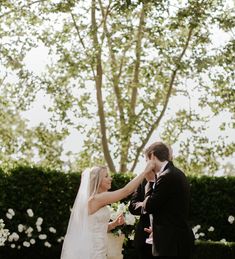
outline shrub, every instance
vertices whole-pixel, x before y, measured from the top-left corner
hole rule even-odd
[[[48,170],[44,168],[30,167],[18,167],[5,174],[0,168],[0,218],[4,220],[6,227],[11,233],[16,232],[19,236],[18,240],[8,241],[4,244],[7,246],[0,248],[0,259],[14,259],[19,258],[24,259],[59,258],[63,237],[67,228],[71,208],[75,199],[80,182],[80,173],[66,173]],[[206,240],[210,239],[216,241],[223,239],[227,241],[235,241],[235,224],[232,217],[235,217],[235,177],[204,177],[189,177],[192,198],[190,222],[199,240]],[[234,258],[234,244],[226,242],[206,242],[201,241],[197,243],[195,251],[195,259],[202,258],[230,258]],[[126,184],[133,176],[130,172],[129,174],[113,174],[112,190],[120,188]],[[125,245],[124,258],[132,258],[134,251],[130,239]],[[42,218],[43,222],[39,227],[37,223],[38,218]],[[46,239],[39,239],[40,234],[46,235]],[[228,257],[219,257],[223,252]],[[35,240],[34,244],[29,243],[31,239]],[[22,233],[18,229],[21,223]],[[127,203],[129,198],[122,201]],[[12,244],[16,245],[12,249]],[[51,233],[50,229],[54,229]]]

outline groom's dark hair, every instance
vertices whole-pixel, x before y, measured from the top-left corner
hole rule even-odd
[[[155,142],[149,146],[145,151],[145,155],[150,159],[152,153],[155,157],[156,157],[162,162],[167,160],[168,162],[169,160],[169,150],[168,146],[161,142]]]

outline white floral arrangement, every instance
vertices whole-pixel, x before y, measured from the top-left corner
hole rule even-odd
[[[63,236],[59,237],[56,229],[52,226],[47,228],[43,227],[43,221],[44,221],[42,217],[36,217],[32,209],[27,209],[26,212],[27,215],[30,220],[31,224],[18,224],[16,229],[10,231],[6,226],[7,226],[7,221],[10,221],[14,220],[15,212],[13,209],[9,208],[6,214],[6,222],[5,219],[0,219],[0,246],[8,246],[14,249],[21,249],[21,247],[30,247],[34,245],[38,242],[42,243],[45,247],[49,248],[53,245],[48,241],[50,235],[54,236],[53,240],[54,239],[59,243],[63,242],[64,238]],[[117,216],[123,213],[125,220],[125,224],[114,229],[111,232],[117,235],[125,234],[126,239],[133,240],[135,231],[136,223],[138,222],[139,216],[135,216],[130,213],[128,209],[129,203],[126,204],[118,202],[114,203],[110,206],[111,216],[111,220],[115,220]],[[203,228],[206,231],[201,231],[201,225],[197,225],[192,228],[196,240],[208,240],[208,237],[216,231],[215,227],[211,226],[207,228],[208,229]],[[233,215],[229,215],[227,219],[228,223],[232,225],[235,223],[235,218]],[[219,242],[228,243],[223,237]]]
[[[3,228],[5,227],[5,225],[3,219],[0,219],[0,246],[4,246],[5,242],[10,234],[8,229]]]
[[[57,232],[55,228],[51,226],[47,229],[43,228],[43,217],[35,217],[33,210],[29,208],[25,211],[31,224],[18,224],[16,229],[10,234],[7,228],[3,230],[5,225],[1,219],[0,222],[0,245],[5,244],[14,249],[15,248],[20,249],[23,247],[30,247],[34,245],[38,242],[42,242],[44,246],[48,248],[52,247],[52,244],[48,240],[48,235],[49,233],[53,234],[55,238]],[[11,207],[7,212],[6,215],[7,220],[14,220],[15,212]],[[60,243],[63,241],[64,237],[59,237],[61,238],[57,238],[57,242]]]
[[[139,217],[131,214],[128,209],[129,203],[125,204],[126,203],[116,202],[109,206],[111,213],[111,220],[115,220],[119,215],[123,213],[125,220],[125,221],[124,225],[117,227],[110,232],[114,233],[115,235],[119,235],[124,234],[127,239],[133,240],[134,236],[135,226],[138,221]]]
[[[197,225],[193,227],[192,230],[194,234],[195,239],[198,240],[208,240],[210,241],[210,239],[208,239],[208,236],[209,234],[214,232],[215,230],[216,229],[212,226],[210,226],[207,230],[207,234],[203,233],[205,232],[199,231],[201,229],[201,225]],[[230,224],[233,224],[235,220],[235,217],[232,215],[230,215],[227,220]],[[227,243],[226,239],[224,238],[223,238],[218,242]]]

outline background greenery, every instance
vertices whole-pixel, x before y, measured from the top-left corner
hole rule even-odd
[[[30,239],[24,232],[19,234],[20,238],[15,244],[21,245],[21,249],[14,249],[9,247],[10,243],[6,242],[6,246],[0,249],[1,258],[18,258],[13,256],[21,254],[21,258],[26,258],[34,253],[37,249],[41,249],[37,255],[45,253],[46,257],[53,254],[53,258],[58,258],[61,243],[58,239],[64,236],[67,226],[71,207],[75,198],[80,182],[80,173],[70,173],[66,174],[62,172],[46,170],[46,169],[34,167],[18,167],[7,172],[0,171],[0,218],[4,219],[6,227],[10,229],[10,232],[17,231],[18,224],[34,227],[33,236],[37,242],[29,248],[22,247],[22,242]],[[202,225],[198,232],[206,235],[199,238],[202,240],[212,240],[217,241],[224,239],[231,242],[235,240],[235,223],[231,224],[228,221],[228,217],[235,214],[235,177],[210,177],[204,176],[202,177],[188,177],[191,187],[192,203],[190,221],[190,226]],[[218,252],[222,253],[224,249],[230,248],[226,253],[231,254],[234,248],[224,243],[212,243],[208,245],[208,252],[205,243],[200,243],[196,249],[196,254],[204,255]],[[116,189],[121,187],[132,178],[132,174],[113,174],[112,189]],[[35,227],[35,222],[38,217],[43,217],[42,231],[38,233]],[[45,240],[39,240],[38,235],[43,233],[48,235],[46,241],[52,245],[52,249],[44,246]],[[15,212],[13,219],[9,219],[5,216],[9,208],[12,208]],[[125,250],[128,255],[133,254],[132,244],[129,240]],[[30,208],[34,211],[34,217],[29,217],[26,211]],[[54,227],[56,230],[56,234],[49,232],[49,227]],[[208,229],[212,225],[215,230],[209,233]],[[209,258],[211,257],[199,257],[196,258]]]

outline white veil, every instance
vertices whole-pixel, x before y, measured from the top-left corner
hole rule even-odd
[[[69,222],[66,235],[64,241],[61,255],[61,259],[91,259],[93,246],[92,245],[92,235],[89,222],[88,209],[88,202],[89,198],[97,193],[101,180],[101,172],[108,169],[104,166],[97,166],[90,169],[86,169],[82,174],[81,181],[78,193],[75,200],[72,210]]]
[[[79,190],[74,203],[71,214],[68,226],[66,235],[64,241],[61,255],[61,259],[92,259],[90,254],[91,248],[90,250],[91,240],[91,233],[89,228],[88,205],[88,200],[90,196],[90,177],[91,169],[86,169],[82,174],[82,176]]]

